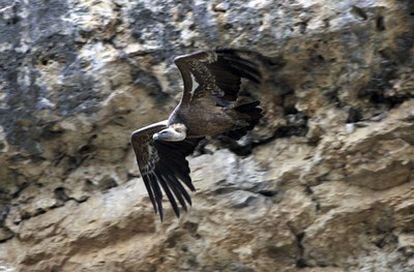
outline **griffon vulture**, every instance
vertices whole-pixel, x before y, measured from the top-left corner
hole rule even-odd
[[[255,126],[262,116],[262,110],[258,107],[260,102],[239,94],[242,77],[255,83],[260,83],[261,77],[256,65],[242,56],[242,51],[230,49],[222,49],[211,51],[205,51],[177,57],[174,61],[178,68],[183,79],[184,90],[180,102],[166,120],[142,128],[133,132],[131,137],[131,141],[140,171],[154,209],[155,213],[159,213],[161,220],[163,219],[163,208],[162,203],[163,191],[168,198],[177,217],[181,214],[178,202],[183,210],[187,211],[187,205],[191,205],[191,198],[184,186],[188,187],[191,191],[195,191],[190,175],[190,170],[186,157],[192,153],[201,139],[207,136],[225,134],[235,139],[239,139]]]

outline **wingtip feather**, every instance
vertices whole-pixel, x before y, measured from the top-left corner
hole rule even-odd
[[[174,212],[178,219],[180,216],[180,211],[175,199],[169,187],[169,185],[168,183],[163,176],[160,176],[159,179],[158,179],[162,187],[168,198],[170,202]]]

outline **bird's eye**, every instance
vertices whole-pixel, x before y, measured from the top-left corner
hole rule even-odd
[[[167,131],[162,131],[161,134],[163,135],[167,134]]]

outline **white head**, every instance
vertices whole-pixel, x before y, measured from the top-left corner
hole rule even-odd
[[[167,128],[162,130],[159,132],[154,134],[153,137],[154,140],[167,141],[173,141],[171,142],[178,141],[182,141],[187,137],[186,133],[187,129],[185,125],[183,124],[173,124]]]

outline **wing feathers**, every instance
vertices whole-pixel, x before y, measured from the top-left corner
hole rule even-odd
[[[237,56],[231,56],[225,55],[221,56],[219,53],[219,57],[217,62],[216,65],[219,65],[224,68],[230,69],[230,71],[234,74],[251,80],[256,83],[259,83],[261,78],[260,72],[257,69],[256,65],[250,61],[241,58]],[[215,64],[211,64],[209,65],[213,65]]]
[[[220,49],[213,51],[207,51],[181,56],[174,60],[183,76],[184,86],[184,90],[182,102],[187,103],[191,102],[195,98],[210,95],[214,96],[225,101],[220,101],[220,105],[226,105],[226,101],[236,101],[240,86],[242,77],[259,84],[261,80],[261,75],[256,64],[242,56],[249,51],[244,51],[229,49]],[[192,93],[192,77],[194,77],[200,86]]]
[[[179,207],[178,206],[174,197],[171,192],[169,187],[168,182],[165,181],[163,176],[162,176],[158,179],[161,185],[161,186],[166,194],[177,217],[181,216],[180,215]]]
[[[162,197],[162,193],[158,183],[158,178],[153,175],[154,174],[149,174],[151,182],[152,187],[154,192],[157,205],[159,214],[161,221],[163,220],[163,216]]]
[[[169,162],[170,165],[163,164],[164,167],[163,167],[168,174],[177,176],[191,191],[195,191],[195,189],[189,176],[190,171],[188,165],[189,164],[186,164],[184,169],[184,165],[181,165],[177,162],[173,160]]]
[[[181,103],[190,103],[194,98],[207,97],[213,106],[225,107],[234,103],[238,104],[235,110],[247,119],[251,125],[248,129],[256,123],[261,114],[260,109],[256,109],[256,103],[239,104],[238,98],[242,77],[258,84],[261,79],[261,75],[256,64],[244,57],[247,51],[227,49],[200,52],[175,58],[175,62],[183,78],[184,84],[184,91]],[[195,192],[190,175],[190,170],[186,156],[191,155],[201,138],[193,139],[186,139],[180,142],[170,142],[156,141],[152,139],[153,134],[167,127],[167,120],[139,129],[132,134],[131,140],[144,183],[155,212],[163,219],[163,191],[167,197],[177,218],[180,214],[180,205],[184,211],[192,203],[190,196],[185,187]],[[193,84],[199,84],[193,91]]]
[[[183,193],[175,184],[175,183],[170,181],[171,183],[171,188],[176,198],[180,203],[184,211],[187,211],[187,206],[186,202],[183,197]],[[184,190],[183,190],[185,195],[187,192]],[[191,197],[189,203],[191,206]]]
[[[190,197],[188,193],[182,185],[176,178],[172,177],[170,180],[173,187],[177,188],[178,191],[180,195],[182,195],[188,203],[188,204],[192,205],[192,202]]]
[[[137,131],[132,134],[131,139],[132,144],[142,176],[143,181],[154,209],[155,213],[158,213],[162,221],[164,216],[162,200],[164,192],[168,199],[176,216],[179,217],[180,211],[179,203],[183,210],[187,210],[188,204],[191,205],[191,198],[181,182],[185,184],[190,190],[195,191],[190,176],[190,169],[187,161],[185,157],[191,154],[201,139],[189,139],[179,142],[171,142],[153,141],[152,135],[166,127],[166,121],[143,128]]]
[[[153,191],[151,186],[151,182],[148,178],[148,176],[144,175],[142,177],[146,188],[148,193],[154,209],[154,212],[157,213],[157,207]]]

